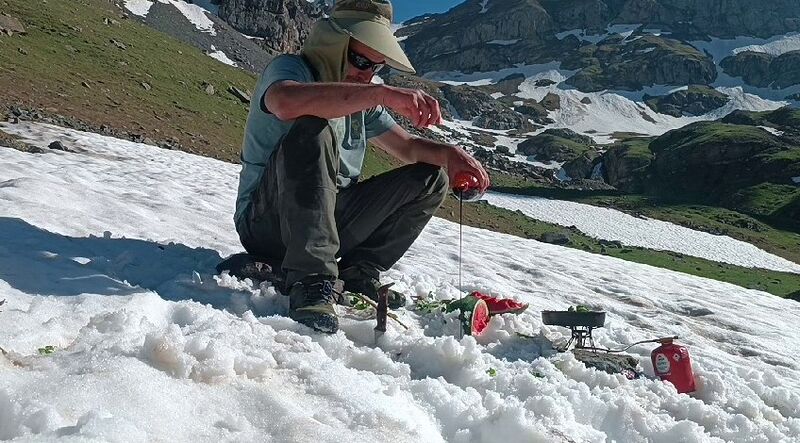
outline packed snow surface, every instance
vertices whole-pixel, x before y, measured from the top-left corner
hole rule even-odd
[[[762,250],[751,244],[737,240],[727,236],[713,235],[659,220],[635,217],[617,210],[578,203],[531,196],[524,196],[492,192],[486,194],[485,198],[490,204],[512,210],[520,210],[526,215],[536,219],[564,226],[574,226],[586,234],[599,239],[619,241],[625,245],[642,247],[650,249],[671,251],[715,261],[746,267],[760,268],[786,272],[800,273],[800,265]]]
[[[84,441],[240,441],[549,442],[798,441],[800,437],[800,304],[736,286],[478,229],[464,228],[464,290],[481,290],[531,303],[520,316],[494,317],[484,337],[451,337],[439,318],[399,310],[400,318],[413,327],[405,333],[393,325],[375,346],[372,322],[343,318],[341,332],[331,336],[317,334],[284,317],[287,302],[272,287],[212,274],[218,259],[240,249],[231,223],[239,166],[196,156],[40,124],[1,125],[41,147],[60,139],[72,152],[25,153],[0,147],[0,298],[7,301],[0,314],[0,368],[0,438],[45,441],[64,437]],[[607,326],[594,334],[599,345],[617,348],[642,339],[678,334],[691,351],[699,391],[679,396],[671,385],[647,378],[631,381],[584,367],[569,354],[555,354],[551,348],[566,341],[567,331],[541,324],[539,312],[581,303],[608,312]],[[445,298],[455,297],[458,227],[435,218],[402,260],[386,274],[399,290]],[[629,352],[641,358],[645,374],[654,375],[648,358],[653,345],[637,345]],[[36,349],[52,344],[56,351],[42,356]]]
[[[199,31],[208,33],[212,35],[216,35],[213,22],[206,14],[210,11],[206,7],[212,3],[208,2],[202,6],[180,0],[155,0],[160,3],[172,5],[182,13]],[[133,14],[142,17],[146,17],[149,12],[150,8],[155,2],[147,0],[125,0],[124,4],[125,8]]]

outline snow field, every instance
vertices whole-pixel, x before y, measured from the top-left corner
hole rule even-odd
[[[208,33],[212,35],[216,35],[213,23],[206,14],[209,11],[208,6],[211,2],[203,2],[203,6],[185,2],[182,0],[154,0],[163,4],[170,4],[180,11],[199,31]],[[124,0],[124,7],[133,14],[145,18],[155,1],[148,0]]]
[[[286,300],[270,287],[212,274],[218,259],[240,249],[231,221],[239,167],[201,157],[40,124],[1,125],[41,147],[56,139],[80,153],[54,152],[38,155],[0,148],[0,298],[8,301],[1,312],[0,344],[9,354],[0,358],[0,437],[44,441],[66,438],[106,441],[196,440],[529,442],[534,441],[792,441],[800,438],[800,330],[800,304],[740,287],[483,230],[464,227],[464,291],[480,290],[530,303],[526,313],[493,318],[488,333],[479,339],[447,336],[452,329],[439,318],[400,310],[401,320],[415,327],[404,333],[393,324],[375,348],[371,322],[343,318],[340,334],[318,335],[284,317]],[[606,327],[595,332],[598,345],[617,348],[642,339],[677,334],[690,350],[700,390],[691,396],[677,394],[670,385],[647,379],[633,381],[587,368],[568,354],[553,355],[552,349],[567,339],[568,331],[542,325],[539,312],[581,303],[609,312]],[[384,277],[411,294],[456,298],[458,226],[435,218],[402,260]],[[638,345],[630,353],[641,358],[644,371],[652,376],[649,345]],[[41,356],[35,350],[47,344],[59,347],[53,355]]]
[[[536,219],[564,226],[575,226],[587,235],[600,239],[621,241],[625,245],[642,247],[650,249],[671,251],[724,263],[747,267],[768,269],[784,272],[800,273],[800,265],[762,250],[751,244],[737,240],[727,236],[720,236],[694,230],[660,220],[639,218],[616,210],[567,201],[554,200],[538,197],[496,193],[486,193],[485,198],[490,204],[512,210],[520,210],[526,215]]]

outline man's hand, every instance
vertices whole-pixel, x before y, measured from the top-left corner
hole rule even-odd
[[[434,125],[438,125],[442,123],[442,117],[440,107],[438,101],[423,91],[389,86],[384,85],[381,90],[381,102],[383,106],[391,109],[399,113],[410,120],[413,125],[418,128],[422,128]]]
[[[447,156],[447,163],[446,167],[450,181],[450,183],[454,183],[456,175],[460,172],[464,171],[472,173],[478,179],[481,193],[484,193],[490,185],[490,180],[488,174],[479,162],[462,148],[453,145]]]

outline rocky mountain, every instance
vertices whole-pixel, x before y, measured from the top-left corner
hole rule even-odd
[[[219,17],[224,20],[234,28],[245,35],[262,38],[264,46],[268,49],[277,53],[292,52],[298,52],[305,38],[314,22],[321,17],[327,8],[327,4],[323,1],[295,0],[219,0]]]
[[[583,46],[573,53],[566,56],[562,65],[564,69],[578,69],[577,73],[566,81],[571,85],[584,92],[592,92],[607,89],[616,89],[637,90],[643,86],[691,84],[709,84],[715,80],[716,72],[713,60],[691,46],[678,40],[652,35],[639,35],[629,38],[618,35],[613,35],[595,44]]]
[[[652,97],[646,94],[642,97],[648,107],[659,113],[679,117],[686,115],[695,116],[706,114],[727,104],[731,100],[728,96],[714,89],[704,85],[690,85],[685,89],[681,90],[662,96]]]
[[[771,87],[777,89],[781,89],[800,84],[800,50],[786,52],[777,56],[763,52],[745,51],[739,53],[734,56],[727,57],[721,61],[720,66],[730,75],[743,78],[749,84],[760,87]]]
[[[404,37],[407,51],[421,72],[440,71],[474,72],[496,70],[513,65],[562,61],[566,69],[579,70],[568,83],[584,91],[618,88],[633,89],[660,84],[711,84],[716,78],[714,62],[708,55],[690,46],[687,41],[714,38],[727,38],[744,35],[764,38],[800,30],[800,3],[789,0],[773,1],[767,9],[746,0],[492,0],[469,0],[443,14],[430,15],[409,22],[398,34]],[[638,24],[640,30],[657,29],[654,35],[627,32],[623,37],[614,33],[613,27],[620,24]],[[787,60],[777,68],[783,73],[796,64],[795,60]],[[781,84],[788,84],[783,74]]]

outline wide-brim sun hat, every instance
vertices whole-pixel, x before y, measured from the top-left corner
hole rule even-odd
[[[386,64],[395,69],[403,72],[412,73],[416,72],[410,61],[394,35],[391,27],[393,15],[391,3],[387,0],[338,0],[330,17],[330,22],[337,31],[345,33],[383,55],[386,60]]]

